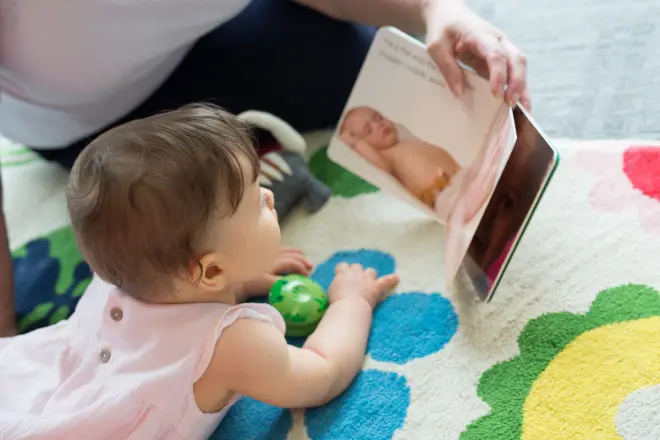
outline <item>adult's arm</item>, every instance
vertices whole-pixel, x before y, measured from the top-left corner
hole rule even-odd
[[[15,322],[14,298],[13,289],[13,276],[12,263],[9,249],[7,231],[4,213],[2,209],[3,203],[3,195],[2,180],[0,177],[0,337],[11,336],[16,333]]]
[[[295,1],[339,20],[355,22],[368,25],[379,26],[394,26],[406,32],[416,35],[422,35],[426,32],[424,14],[429,0],[295,0]],[[445,0],[449,2],[463,2],[463,0]]]
[[[459,59],[477,70],[479,74],[489,79],[492,92],[497,96],[503,96],[511,106],[519,102],[530,111],[531,103],[526,82],[527,60],[517,47],[509,41],[504,33],[480,17],[469,8],[464,0],[294,0],[297,2],[339,20],[348,21],[377,26],[393,26],[413,35],[425,35],[430,55],[434,59],[454,94],[458,96],[463,93],[465,86],[464,73],[455,62]]]

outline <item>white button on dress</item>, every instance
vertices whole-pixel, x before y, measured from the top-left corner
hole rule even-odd
[[[123,312],[121,308],[117,307],[113,307],[110,311],[110,318],[117,322],[121,321],[123,317]]]
[[[99,354],[100,361],[103,363],[107,363],[110,359],[111,357],[111,353],[109,349],[102,349]]]

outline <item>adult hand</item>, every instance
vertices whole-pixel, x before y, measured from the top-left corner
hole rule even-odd
[[[493,94],[503,97],[510,106],[520,102],[526,109],[531,110],[531,102],[526,82],[527,60],[523,53],[509,41],[504,33],[480,17],[466,5],[459,1],[441,0],[429,0],[425,12],[428,50],[454,94],[459,97],[465,89],[465,76],[457,61],[461,61],[474,69],[480,75],[489,80]]]

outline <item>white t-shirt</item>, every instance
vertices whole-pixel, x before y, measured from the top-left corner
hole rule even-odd
[[[8,138],[35,148],[52,148],[63,147],[99,130],[133,110],[160,86],[178,65],[197,39],[236,15],[248,4],[250,0],[0,0],[0,132]]]

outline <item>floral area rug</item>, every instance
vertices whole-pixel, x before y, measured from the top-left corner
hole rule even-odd
[[[486,305],[457,292],[443,290],[442,229],[422,216],[327,161],[323,148],[309,161],[314,172],[332,188],[335,195],[318,214],[295,213],[283,227],[285,243],[303,248],[318,265],[313,277],[323,285],[329,285],[335,263],[348,260],[376,268],[381,274],[397,271],[402,280],[397,292],[377,309],[363,370],[344,395],[322,408],[292,412],[244,399],[234,406],[212,438],[237,440],[258,439],[320,440],[449,439],[475,440],[554,439],[612,439],[657,440],[660,436],[660,229],[660,144],[630,141],[556,142],[563,159],[493,301]],[[67,317],[89,281],[90,272],[75,248],[64,208],[65,174],[13,144],[0,145],[6,212],[14,258],[20,328],[23,332]]]

